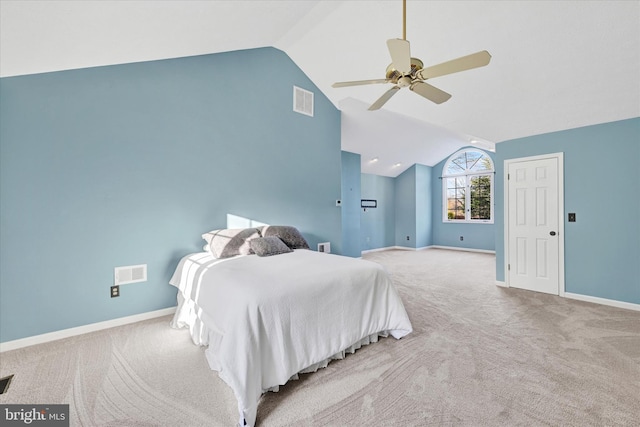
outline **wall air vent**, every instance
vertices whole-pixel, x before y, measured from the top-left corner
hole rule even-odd
[[[296,112],[307,115],[313,117],[314,113],[314,93],[295,86],[293,88],[293,110]]]
[[[116,267],[114,274],[115,278],[114,285],[120,285],[132,283],[143,282],[147,280],[147,264],[141,265],[127,266],[121,267]]]

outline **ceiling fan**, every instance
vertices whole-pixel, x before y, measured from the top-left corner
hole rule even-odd
[[[441,104],[449,99],[451,95],[425,82],[428,79],[484,66],[490,62],[491,56],[487,51],[482,51],[425,68],[423,62],[419,59],[410,56],[410,44],[406,37],[406,0],[403,0],[403,39],[388,39],[387,44],[392,61],[386,70],[386,78],[381,79],[341,82],[334,83],[332,87],[336,88],[352,86],[385,83],[393,83],[393,87],[387,91],[369,107],[369,110],[378,110],[394,95],[403,87],[408,87],[412,91],[437,104]]]

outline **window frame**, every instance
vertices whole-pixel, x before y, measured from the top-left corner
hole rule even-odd
[[[460,150],[451,155],[444,164],[442,172],[442,223],[450,223],[489,224],[493,224],[495,219],[494,204],[495,180],[495,166],[492,157],[482,150],[473,147]],[[490,219],[471,219],[471,197],[470,184],[473,178],[487,176],[490,178]],[[460,178],[464,178],[465,184],[465,219],[448,219],[448,179],[455,179]],[[447,174],[447,170],[451,162],[467,152],[476,152],[489,159],[491,169],[483,171],[472,171],[468,169],[460,173],[452,174]]]

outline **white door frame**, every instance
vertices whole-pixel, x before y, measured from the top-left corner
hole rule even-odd
[[[550,159],[557,159],[558,163],[558,242],[558,282],[559,296],[565,297],[564,250],[564,185],[563,152],[503,160],[504,161],[503,169],[504,173],[504,234],[504,269],[505,285],[510,288],[508,267],[510,263],[509,256],[509,188],[508,172],[510,164],[527,161]]]

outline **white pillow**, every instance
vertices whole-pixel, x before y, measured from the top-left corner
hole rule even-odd
[[[254,253],[251,248],[249,242],[252,239],[261,237],[258,229],[252,228],[244,228],[242,229],[225,229],[213,230],[202,235],[202,238],[206,241],[209,248],[209,252],[216,258],[227,258],[240,255],[248,255]]]

